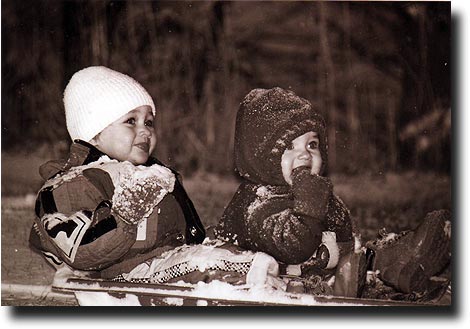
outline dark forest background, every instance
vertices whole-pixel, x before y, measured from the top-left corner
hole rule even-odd
[[[239,103],[251,89],[280,86],[310,100],[328,121],[329,155],[330,171],[352,174],[410,170],[432,170],[450,174],[451,163],[450,20],[450,2],[346,2],[146,1],[28,1],[3,0],[2,5],[2,80],[1,101],[2,123],[2,152],[41,150],[52,158],[65,153],[69,143],[63,111],[62,92],[73,73],[89,65],[104,65],[130,75],[143,84],[154,98],[158,107],[157,128],[158,141],[157,154],[161,160],[187,174],[198,171],[228,174],[233,172],[233,139],[235,118]]]

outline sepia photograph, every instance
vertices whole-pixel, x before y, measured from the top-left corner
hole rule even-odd
[[[142,306],[303,307],[309,309],[371,306],[385,308],[417,309],[431,306],[443,311],[454,306],[452,255],[456,246],[451,233],[455,215],[452,197],[452,164],[451,33],[451,1],[216,1],[2,0],[1,5],[1,306]]]

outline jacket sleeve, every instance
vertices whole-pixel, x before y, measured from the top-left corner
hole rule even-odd
[[[74,177],[60,180],[51,185],[46,184],[39,193],[36,203],[36,217],[30,240],[32,245],[41,250],[45,255],[51,253],[56,257],[56,261],[63,261],[75,269],[86,270],[98,270],[110,265],[124,255],[130,248],[135,241],[137,226],[124,223],[113,211],[111,202],[114,191],[114,187],[111,178],[105,171],[95,168],[91,168]]]
[[[355,240],[354,239],[354,234],[357,233],[355,225],[354,225],[352,216],[350,214],[349,210],[342,200],[338,196],[333,193],[330,199],[328,204],[327,219],[327,231],[331,231],[336,233],[336,241],[339,247],[341,256],[348,253],[354,249]]]
[[[249,184],[241,184],[238,188],[228,205],[227,205],[221,218],[214,230],[215,237],[227,242],[243,245],[244,241],[247,237],[246,234],[244,218],[244,214],[247,210],[247,208],[253,199],[254,194],[250,192],[251,188]]]

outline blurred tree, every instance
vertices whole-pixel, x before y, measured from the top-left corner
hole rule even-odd
[[[55,142],[58,136],[63,137],[66,133],[65,122],[61,109],[61,88],[64,71],[64,63],[62,59],[63,40],[61,27],[62,21],[62,2],[52,1],[50,3],[25,1],[2,1],[2,98],[1,102],[2,110],[2,149],[18,146],[25,149],[43,142],[51,143]]]
[[[155,99],[158,107],[157,124],[158,145],[157,152],[161,159],[186,173],[197,170],[225,173],[232,172],[234,122],[239,103],[250,89],[278,86],[289,89],[308,99],[328,121],[331,170],[347,172],[393,170],[415,168],[450,170],[450,4],[442,2],[332,2],[158,1],[110,1],[8,0],[2,3],[2,149],[68,140],[61,101],[63,88],[74,72],[89,65],[105,65],[134,77],[146,87]]]

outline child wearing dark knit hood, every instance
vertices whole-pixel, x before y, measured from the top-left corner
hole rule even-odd
[[[368,265],[386,283],[403,292],[424,291],[430,277],[443,269],[450,259],[450,213],[446,211],[431,212],[416,229],[367,243],[367,248],[362,246],[358,232],[346,206],[333,191],[333,186],[327,174],[327,141],[325,121],[307,100],[280,88],[252,90],[241,103],[236,121],[234,153],[236,168],[242,178],[242,182],[223,214],[221,219],[214,231],[216,237],[238,245],[243,248],[267,253],[286,266],[286,272],[303,278],[301,283],[315,281],[310,292],[355,297],[359,297],[364,287]],[[433,249],[437,244],[441,247]]]
[[[353,224],[348,210],[338,196],[333,193],[333,186],[327,175],[327,146],[325,122],[321,115],[314,110],[308,101],[280,88],[268,89],[255,89],[247,95],[241,105],[237,115],[235,138],[235,158],[236,168],[243,180],[232,200],[226,208],[219,224],[215,230],[216,236],[247,249],[266,252],[284,264],[297,264],[316,259],[316,264],[322,268],[333,269],[338,264],[339,256],[354,250],[354,237]],[[321,245],[322,254],[315,255]]]

